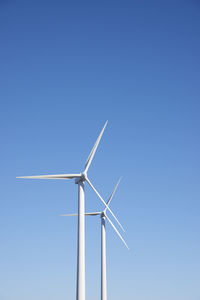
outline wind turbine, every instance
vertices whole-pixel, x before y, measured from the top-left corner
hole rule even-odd
[[[85,198],[84,185],[85,181],[88,183],[98,196],[103,203],[107,208],[118,223],[123,229],[123,228],[113,213],[107,205],[103,199],[87,177],[87,173],[92,161],[100,141],[108,121],[107,120],[91,151],[86,162],[84,170],[82,173],[74,174],[62,174],[50,175],[28,176],[22,176],[16,178],[40,179],[75,179],[75,184],[78,184],[78,232],[77,265],[77,277],[76,300],[85,300]]]
[[[125,241],[110,219],[109,218],[106,213],[107,210],[114,195],[121,180],[121,177],[118,182],[108,200],[103,211],[99,212],[95,212],[85,213],[85,216],[95,216],[100,215],[101,221],[101,300],[107,300],[107,293],[106,264],[106,233],[105,220],[107,219],[108,221],[116,232],[126,247],[129,249],[129,248]],[[77,214],[63,214],[60,216],[77,216]]]

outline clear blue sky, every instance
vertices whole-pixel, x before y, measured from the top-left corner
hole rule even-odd
[[[42,0],[28,1],[0,0],[0,123],[1,139],[0,154],[1,158],[0,219],[0,300],[56,300],[75,299],[77,219],[59,217],[60,213],[77,212],[77,188],[73,181],[39,181],[17,180],[14,176],[76,172],[82,171],[86,159],[105,121],[109,122],[88,174],[98,190],[106,200],[119,177],[124,176],[111,206],[126,230],[124,236],[132,251],[128,252],[111,228],[107,226],[108,294],[110,300],[199,300],[200,264],[200,220],[199,216],[200,206],[199,171],[200,165],[199,119],[200,73],[200,4],[199,0],[163,1],[46,1]],[[100,299],[100,218],[86,219],[86,252],[87,300]],[[91,211],[102,208],[100,201],[90,189],[86,186],[86,210]]]

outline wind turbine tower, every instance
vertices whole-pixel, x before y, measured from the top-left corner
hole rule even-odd
[[[106,255],[106,230],[105,223],[106,219],[107,219],[126,247],[129,249],[129,248],[125,241],[117,229],[107,215],[106,212],[115,193],[118,186],[120,182],[121,178],[120,178],[118,182],[108,200],[103,211],[99,212],[95,212],[85,213],[86,216],[100,216],[101,220],[101,300],[107,300],[107,280]],[[60,216],[77,216],[77,214],[63,214]]]

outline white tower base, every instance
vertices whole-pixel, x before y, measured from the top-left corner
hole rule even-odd
[[[85,207],[84,186],[84,182],[80,180],[78,183],[78,235],[77,264],[77,289],[76,300],[85,300]]]
[[[101,217],[101,300],[107,300],[107,288],[106,271],[106,238],[105,221],[105,217]]]

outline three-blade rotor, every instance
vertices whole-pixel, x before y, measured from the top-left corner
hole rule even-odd
[[[121,179],[118,182],[116,186],[108,200],[107,203],[105,202],[99,193],[88,178],[87,175],[88,170],[94,157],[96,151],[101,139],[105,129],[108,122],[107,120],[97,139],[90,153],[86,162],[84,171],[82,173],[74,174],[63,174],[47,175],[27,176],[21,176],[16,178],[33,179],[61,179],[65,180],[74,179],[74,178],[78,181],[86,181],[94,191],[105,206],[103,213],[106,215],[106,212],[108,210],[117,222],[122,229],[124,231],[125,231],[123,227],[120,223],[117,218],[109,207],[109,205],[112,199]],[[123,239],[115,227],[112,227],[115,229],[122,240],[124,241]],[[106,216],[111,225],[114,226],[111,222],[109,218]]]
[[[116,185],[107,202],[106,204],[104,201],[105,205],[105,209],[101,212],[93,212],[85,213],[85,216],[95,216],[100,215],[101,218],[106,218],[117,234],[127,248],[128,250],[129,248],[127,244],[120,233],[119,232],[110,219],[107,215],[106,212],[107,209],[109,209],[109,205],[116,191],[121,180],[121,178],[120,178]],[[63,214],[60,216],[78,216],[78,214]],[[119,223],[121,226],[123,228],[121,224]],[[119,222],[118,219],[117,221]]]

